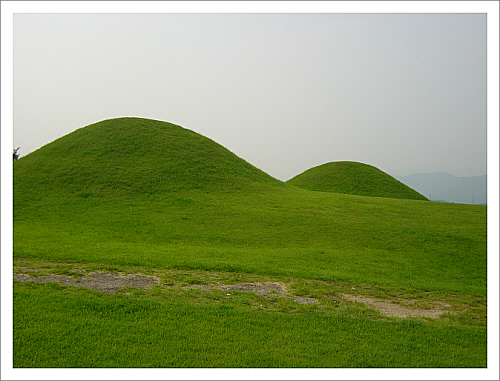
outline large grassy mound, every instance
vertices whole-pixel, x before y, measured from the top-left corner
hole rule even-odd
[[[171,191],[191,189],[225,191],[267,186],[283,186],[282,183],[256,168],[217,143],[195,132],[167,122],[137,118],[120,118],[102,121],[77,130],[16,161],[14,168],[14,187],[17,197],[21,192],[25,198],[28,193],[35,192],[41,196],[69,192],[83,197],[96,196],[112,197],[124,194],[160,194]]]
[[[424,196],[377,168],[369,165],[357,162],[342,161],[340,162],[332,162],[311,168],[289,180],[288,184],[308,190],[337,193],[376,197],[382,197],[402,199],[427,200]]]

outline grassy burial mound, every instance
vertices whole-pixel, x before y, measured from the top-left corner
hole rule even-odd
[[[116,196],[126,194],[161,194],[166,192],[190,189],[225,191],[256,188],[264,186],[282,186],[282,183],[256,168],[217,143],[195,132],[167,122],[137,118],[119,118],[99,122],[77,130],[51,143],[15,162],[14,170],[15,192],[24,196],[32,191],[42,195],[68,193],[84,197],[95,196]]]
[[[288,184],[304,189],[316,191],[337,193],[376,197],[382,197],[402,199],[427,200],[424,196],[375,167],[365,164],[357,162],[342,161],[340,162],[332,162],[311,168],[289,180]]]

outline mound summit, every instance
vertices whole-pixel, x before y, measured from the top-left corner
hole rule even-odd
[[[377,168],[363,163],[346,161],[332,162],[317,166],[309,169],[287,181],[288,184],[304,189],[315,191],[338,193],[356,195],[375,197],[381,197],[403,199],[427,200],[424,196]]]
[[[14,171],[14,189],[30,193],[33,189],[44,194],[58,192],[73,192],[86,197],[93,195],[110,196],[130,193],[151,194],[190,189],[226,191],[285,186],[282,182],[261,171],[214,141],[190,130],[167,122],[140,118],[127,117],[106,120],[81,128],[50,143],[15,162]]]

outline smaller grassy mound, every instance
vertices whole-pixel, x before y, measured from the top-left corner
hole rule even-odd
[[[315,191],[327,192],[347,194],[376,197],[381,197],[401,199],[428,200],[424,196],[395,179],[386,173],[373,166],[357,162],[342,161],[340,162],[332,162],[311,168],[289,180],[288,184],[304,189]]]

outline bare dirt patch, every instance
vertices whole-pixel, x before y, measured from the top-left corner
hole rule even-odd
[[[279,283],[269,283],[265,284],[255,283],[239,283],[241,284],[229,285],[207,286],[202,286],[196,285],[183,287],[183,289],[202,289],[206,290],[213,289],[217,289],[227,291],[233,291],[233,290],[245,292],[252,292],[258,295],[266,297],[271,297],[276,296],[284,298],[293,298],[293,301],[300,304],[315,304],[320,302],[315,298],[299,297],[301,296],[294,297],[289,295],[286,285]]]
[[[114,293],[123,288],[128,287],[132,287],[140,289],[149,289],[154,285],[160,285],[159,281],[156,277],[139,274],[114,274],[102,272],[92,273],[85,274],[85,277],[74,278],[69,276],[59,275],[38,276],[34,277],[26,274],[14,274],[14,280],[21,282],[30,282],[41,283],[56,282],[62,285],[69,285],[79,287],[89,288],[97,291],[109,293]]]
[[[58,269],[36,268],[30,268],[22,266],[15,266],[13,276],[15,281],[41,283],[56,282],[60,284],[86,288],[107,293],[115,293],[124,288],[133,288],[146,290],[156,286],[164,288],[177,288],[181,285],[173,283],[166,285],[162,283],[159,277],[137,273],[128,274],[97,271],[98,272],[89,272],[69,266],[63,271],[69,271],[67,275],[51,274]],[[354,303],[361,303],[369,308],[374,308],[384,315],[391,317],[405,318],[420,317],[437,318],[444,313],[454,313],[448,304],[435,301],[425,308],[420,308],[411,300],[384,300],[361,295],[344,294],[333,294],[335,299],[347,301]],[[195,285],[185,286],[181,289],[191,289],[233,291],[251,292],[265,298],[276,297],[290,299],[299,304],[318,304],[321,308],[318,299],[304,296],[297,296],[289,292],[287,284],[281,282],[253,283],[248,283],[229,284]]]
[[[398,317],[401,318],[422,317],[437,318],[446,312],[451,312],[447,309],[435,308],[431,309],[411,308],[395,303],[389,300],[383,300],[359,295],[341,294],[342,299],[346,299],[352,302],[357,302],[376,309],[386,316]]]
[[[257,283],[238,283],[240,284],[228,285],[206,286],[202,286],[196,285],[183,287],[183,289],[217,289],[227,291],[231,291],[233,290],[245,292],[252,292],[258,295],[263,296],[276,296],[287,297],[287,293],[286,288],[284,285],[277,283],[269,283],[265,284]]]
[[[30,282],[41,283],[56,282],[62,285],[68,285],[87,288],[101,292],[114,293],[123,288],[130,287],[141,289],[151,289],[153,285],[168,288],[168,286],[161,285],[160,281],[157,277],[139,274],[115,274],[104,272],[93,272],[87,273],[82,277],[75,278],[70,276],[53,274],[40,276],[30,276],[24,272],[37,271],[40,269],[17,268],[16,270],[23,272],[14,274],[14,280],[21,282]],[[287,298],[288,294],[286,286],[280,283],[240,283],[232,285],[194,285],[181,287],[184,289],[199,289],[206,290],[217,289],[225,291],[235,291],[252,292],[260,296],[267,297],[275,296]],[[307,304],[318,303],[317,299],[311,298],[297,297],[293,300],[300,304]]]
[[[279,295],[285,298],[286,294],[285,288],[277,283],[263,284],[265,285],[254,283],[242,283],[244,284],[226,285],[218,286],[219,289],[224,290],[234,290],[246,292],[253,292],[258,295],[264,296],[275,295]]]

